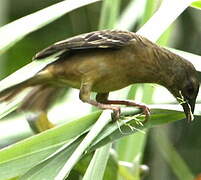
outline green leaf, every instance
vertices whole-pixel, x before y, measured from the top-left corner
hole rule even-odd
[[[103,180],[113,180],[117,179],[118,167],[118,163],[117,159],[115,155],[111,153],[108,160],[106,168],[104,175]]]
[[[136,133],[130,136],[128,136],[124,138],[123,139],[117,143],[117,150],[119,154],[119,160],[130,162],[132,162],[136,159],[134,158],[138,158],[138,160],[140,160],[143,154],[144,144],[145,146],[146,133],[138,132],[136,132]],[[127,150],[125,152],[125,148],[126,146]],[[124,139],[124,141],[122,141],[122,140]],[[137,159],[136,160],[137,162]]]
[[[103,178],[104,173],[107,163],[109,157],[111,145],[113,144],[109,143],[108,144],[102,147],[97,149],[95,152],[93,157],[91,161],[83,178],[83,180],[102,180]]]
[[[55,152],[49,157],[43,161],[39,164],[34,167],[23,175],[20,179],[21,180],[25,180],[29,179],[34,180],[42,179],[47,176],[49,180],[54,180],[56,179],[56,175],[60,172],[61,169],[64,165],[66,161],[66,160],[70,158],[72,154],[81,142],[83,139],[83,137],[79,137],[78,139],[74,139],[74,140],[68,143],[59,149]],[[51,158],[52,157],[54,158]],[[45,176],[44,175],[45,173]]]
[[[30,33],[50,23],[59,18],[68,12],[78,8],[101,0],[84,0],[86,1],[80,0],[66,0],[51,6],[39,11],[32,14],[26,16],[6,25],[0,28],[0,40],[1,38],[0,45],[0,55],[4,52],[10,47],[20,40],[25,36]],[[12,30],[14,29],[15,31]]]
[[[109,29],[114,28],[115,25],[117,21],[119,14],[119,12],[121,0],[117,0],[113,1],[109,0],[104,0],[102,4],[101,13],[100,21],[99,25],[99,29]]]
[[[149,127],[153,127],[157,125],[160,125],[164,123],[166,123],[162,121],[171,122],[184,118],[184,114],[178,111],[172,110],[153,109],[152,112],[151,120],[145,125],[147,126],[136,126],[136,120],[133,120],[132,116],[127,120],[125,122],[121,121],[120,124],[120,130],[119,127],[116,123],[111,123],[106,126],[97,137],[90,146],[85,152],[90,152],[108,143],[110,143],[122,137],[138,132],[140,130],[135,130],[136,128],[139,129],[143,129]],[[69,157],[69,150],[67,150],[73,146],[73,143],[77,143],[78,142],[74,142],[69,146],[65,146],[62,150],[62,151],[57,153],[56,156],[51,156],[47,161],[43,162],[27,172],[26,177],[25,179],[32,176],[33,175],[40,179],[43,177],[41,176],[37,176],[37,174],[45,174],[49,177],[50,176],[56,179],[58,172],[57,170],[62,168],[63,166],[64,161],[60,162],[62,163],[56,163],[62,160],[61,159],[67,160],[66,155],[70,158],[72,155]],[[129,114],[134,114],[132,113],[134,112],[129,110],[128,112],[122,111],[122,113]],[[52,165],[52,166],[47,165],[50,161]],[[79,142],[83,142],[82,139],[79,139]],[[129,126],[125,124],[126,122],[130,124]],[[132,127],[136,127],[134,129],[130,128]],[[47,173],[50,172],[50,174]],[[40,171],[35,171],[38,170]]]
[[[44,132],[38,135],[33,136],[20,142],[10,146],[0,151],[0,179],[4,180],[4,179],[13,177],[21,175],[29,169],[37,164],[46,158],[53,153],[63,145],[84,132],[94,123],[99,116],[101,112],[94,112],[89,115],[84,117],[55,128]]]
[[[35,166],[37,170],[37,164],[45,159],[59,149],[63,145],[72,141],[72,139],[79,136],[91,126],[96,120],[100,114],[100,112],[95,112],[83,118],[65,124],[61,126],[47,131],[29,138],[25,140],[10,146],[0,151],[0,179],[4,179],[19,176],[25,173],[29,169]],[[142,129],[159,125],[166,123],[175,121],[184,118],[184,113],[178,112],[180,111],[171,110],[153,109],[151,119],[145,126],[141,127],[136,127],[136,120],[132,120],[132,116],[127,120],[130,124],[130,126],[126,125],[123,121],[120,122],[121,128],[121,132],[117,123],[111,123],[106,126],[96,138],[90,146],[86,152],[92,151],[106,144],[114,141],[120,138],[136,132],[136,130],[131,129],[131,126]],[[57,155],[53,156],[42,164],[44,168],[40,168],[41,174],[49,175],[45,172],[50,172],[56,176],[57,173],[55,171],[62,168],[63,164],[58,163],[58,158],[66,160],[66,153],[69,155],[68,146],[62,150],[62,154],[60,157],[58,152]],[[80,143],[82,136],[68,145],[74,148],[70,149],[72,150],[76,147],[74,143]],[[122,113],[128,114],[132,114],[137,111],[131,111],[126,108],[124,111],[122,108]],[[51,161],[50,162],[55,165],[50,167],[46,165]],[[40,163],[38,166],[41,167]],[[34,171],[35,173],[38,172],[38,171]]]
[[[171,0],[173,1],[162,1],[162,3],[158,10],[155,13],[143,26],[137,33],[145,37],[146,37],[154,42],[158,41],[157,40],[162,34],[173,22],[191,3],[191,1],[182,0],[180,1],[175,1]],[[171,16],[167,16],[167,12],[171,12]],[[155,22],[160,22],[160,26],[158,23]]]
[[[114,153],[110,153],[109,159],[108,160],[107,165],[105,170],[103,179],[106,180],[115,180],[117,178],[118,166],[118,162],[116,156],[115,157]],[[82,158],[76,165],[73,170],[74,171],[76,171],[79,175],[83,176],[92,158],[94,153],[92,152],[93,153],[89,153]],[[69,176],[69,180],[70,178],[71,173]]]
[[[166,108],[166,105],[160,105],[161,108],[165,108],[164,109],[160,109],[155,107],[151,109],[151,115],[150,119],[146,124],[145,126],[136,126],[136,120],[134,119],[132,119],[132,115],[128,121],[129,123],[129,127],[127,124],[125,124],[127,121],[121,121],[120,124],[122,126],[120,130],[119,127],[117,124],[113,123],[114,124],[109,124],[101,133],[98,137],[93,143],[92,146],[92,150],[97,148],[107,143],[111,142],[128,135],[138,132],[143,129],[150,128],[154,127],[155,126],[164,124],[172,122],[183,119],[185,116],[183,112],[179,111],[178,107],[173,107],[172,110],[168,110],[169,107]],[[122,110],[122,113],[127,113]],[[135,128],[130,128],[133,126]],[[127,109],[126,107],[125,111]],[[141,117],[140,117],[138,118],[143,118]]]
[[[30,79],[34,76],[41,70],[47,66],[49,64],[57,60],[58,59],[57,56],[62,53],[62,51],[60,52],[55,54],[40,61],[34,61],[21,68],[12,74],[5,78],[1,81],[0,82],[0,93],[6,89],[7,89],[14,86],[26,81],[26,80]],[[26,73],[26,77],[25,75]]]
[[[90,132],[90,134],[87,134],[86,138],[83,141],[83,136],[77,139],[73,142],[66,145],[65,145],[53,155],[42,162],[27,172],[23,177],[23,179],[28,179],[29,177],[33,177],[36,179],[40,179],[42,178],[41,174],[45,174],[47,175],[53,179],[63,179],[63,176],[66,176],[66,173],[69,173],[73,166],[80,156],[81,159],[83,149],[83,145],[85,150],[87,146],[88,148],[88,143],[90,142],[87,137],[88,137],[92,140],[94,136],[95,138],[98,131],[95,135],[94,132],[95,130],[96,132],[99,127],[101,122],[103,127],[104,123],[103,120],[105,121],[109,121],[110,119],[106,120],[102,119],[108,114],[103,113],[104,117],[103,115],[101,119],[100,118],[98,123],[98,120],[95,126],[94,126]],[[81,143],[78,147],[74,143],[78,144]],[[71,151],[69,153],[69,149],[70,147]],[[52,164],[49,166],[50,162]],[[75,154],[77,155],[75,157],[74,153]],[[78,154],[80,155],[78,157],[77,153]],[[66,164],[65,160],[66,161],[68,162]],[[56,163],[56,162],[60,162],[61,163]],[[99,132],[101,129],[98,130]],[[68,164],[68,166],[65,165]],[[68,169],[65,168],[68,167]],[[72,164],[69,163],[74,163]]]
[[[143,12],[144,12],[145,8],[145,6],[146,0],[133,0],[130,2],[129,3],[126,8],[121,15],[117,24],[115,28],[119,29],[132,30],[132,29],[137,22],[137,20],[141,17]],[[133,13],[134,12],[136,13]],[[133,18],[130,18],[131,17]]]
[[[201,9],[201,0],[196,0],[198,1],[195,1],[190,5],[195,8]]]
[[[109,118],[111,114],[111,111],[109,110],[105,110],[101,115],[97,121],[93,126],[89,132],[86,136],[73,153],[66,162],[62,168],[57,175],[56,174],[55,180],[64,180],[69,174],[72,169],[82,156],[83,154],[89,147],[93,141],[99,134],[104,127],[109,123],[111,119]]]
[[[141,22],[140,22],[142,25],[146,23],[154,13],[154,11],[155,11],[158,4],[159,3],[158,0],[150,0],[146,1],[144,13],[142,17]]]
[[[167,162],[171,168],[173,172],[174,172],[178,179],[187,180],[193,180],[194,178],[194,176],[189,168],[185,162],[169,140],[167,136],[167,133],[164,132],[164,129],[157,129],[154,131],[155,137],[153,140],[155,145],[159,150],[163,157]],[[158,143],[159,142],[161,143]]]

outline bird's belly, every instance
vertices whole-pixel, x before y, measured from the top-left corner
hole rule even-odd
[[[125,87],[129,85],[129,83],[123,79],[120,78],[116,76],[111,76],[109,77],[104,77],[100,79],[94,83],[93,82],[92,91],[94,92],[103,93],[117,90]],[[57,82],[62,85],[68,86],[73,88],[80,89],[81,85],[81,78],[80,76],[72,75],[74,76],[69,76],[65,78],[60,78]]]
[[[58,81],[71,87],[79,89],[82,83],[90,85],[92,91],[100,93],[108,92],[120,89],[125,87],[133,83],[133,79],[131,82],[130,73],[131,69],[129,61],[123,57],[117,55],[115,56],[110,53],[104,53],[104,57],[102,52],[96,52],[89,54],[85,54],[85,53],[72,56],[62,62],[57,63],[56,65],[52,66],[52,72]],[[119,51],[115,51],[112,53],[116,53]]]
[[[117,76],[113,75],[115,76],[109,76],[109,77],[98,80],[94,85],[92,89],[92,91],[100,93],[104,93],[117,90],[121,89],[131,84],[129,83],[128,82],[128,81],[121,77]]]
[[[81,83],[81,81],[77,80],[72,80],[68,78],[69,79],[66,78],[64,79],[59,79],[57,82],[62,86],[68,86],[73,88],[80,89]]]
[[[131,83],[128,82],[126,77],[123,76],[119,76],[115,73],[110,73],[106,75],[101,75],[101,72],[99,72],[99,77],[97,80],[93,81],[92,87],[92,91],[95,92],[100,93],[104,93],[117,90],[125,87],[131,84]],[[83,77],[81,74],[77,73],[75,71],[70,73],[69,72],[62,76],[57,77],[55,81],[52,83],[55,84],[57,86],[68,86],[73,88],[80,89],[82,82]],[[92,79],[93,79],[93,72],[92,75],[87,75],[87,78]]]

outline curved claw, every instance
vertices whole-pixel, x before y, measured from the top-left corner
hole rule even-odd
[[[113,114],[112,112],[111,117],[113,122],[118,120],[120,117],[121,112],[121,108],[119,107],[113,107]]]
[[[151,113],[149,108],[145,105],[141,105],[140,107],[143,111],[143,112],[145,115],[145,120],[141,123],[146,124],[144,123],[148,122],[149,118],[150,120],[150,115]]]

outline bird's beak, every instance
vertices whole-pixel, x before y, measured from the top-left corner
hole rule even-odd
[[[184,112],[186,116],[188,122],[192,122],[194,118],[193,113],[194,113],[195,103],[195,99],[191,99],[193,100],[186,101],[186,102],[181,104],[184,110]]]

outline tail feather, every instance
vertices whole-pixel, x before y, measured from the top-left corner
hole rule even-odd
[[[51,73],[50,75],[49,71],[41,71],[36,75],[21,82],[22,83],[12,85],[12,84],[8,86],[7,87],[5,82],[0,84],[1,89],[0,90],[0,102],[7,101],[9,101],[20,93],[25,89],[29,87],[37,88],[40,85],[38,84],[42,84],[47,81],[48,81],[49,78],[51,78]],[[4,86],[2,85],[3,83],[4,85]]]
[[[54,100],[60,92],[64,92],[64,88],[58,87],[54,87],[48,84],[40,84],[39,82],[37,86],[37,82],[34,78],[34,80],[30,79],[30,80],[24,82],[8,88],[2,91],[0,91],[0,102],[9,101],[10,101],[27,88],[30,87],[32,88],[25,97],[22,101],[21,105],[19,108],[19,109],[27,111],[45,111],[47,110],[49,106]]]
[[[19,84],[4,90],[5,91],[1,91],[0,94],[0,102],[6,101],[10,101],[11,100],[25,89],[28,87],[23,83],[21,84]]]
[[[51,105],[55,98],[59,90],[60,92],[61,88],[58,88],[46,85],[40,85],[33,87],[33,88],[24,99],[20,108],[21,109],[27,111],[46,111],[49,107],[49,105]]]
[[[26,96],[22,102],[20,109],[27,112],[26,115],[27,122],[28,122],[31,128],[34,132],[38,133],[56,126],[53,124],[48,120],[47,111],[50,106],[55,101],[58,96],[58,95],[62,95],[61,92],[63,93],[65,89],[63,88],[59,88],[46,85],[37,85],[39,86],[34,86],[32,89]]]
[[[6,95],[0,95],[0,102],[6,101],[10,101],[12,99],[16,96],[23,91],[24,88],[16,88],[18,89],[13,89],[6,93],[4,94]]]

